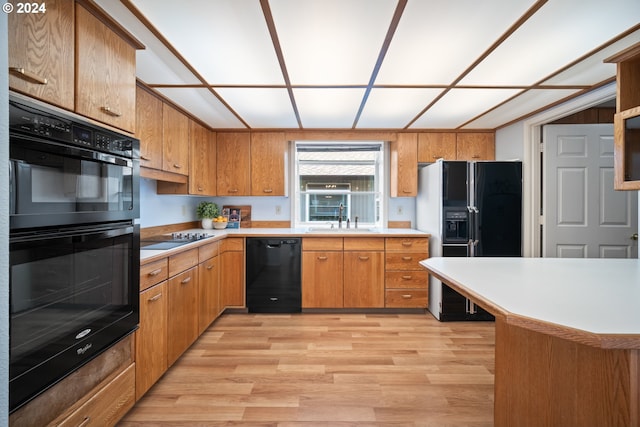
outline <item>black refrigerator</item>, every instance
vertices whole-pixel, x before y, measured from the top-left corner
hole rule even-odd
[[[522,163],[518,161],[480,161],[474,162],[441,160],[420,169],[418,195],[416,203],[417,229],[430,233],[430,256],[474,257],[479,256],[504,257],[522,257]],[[429,310],[440,321],[478,320],[493,320],[493,316],[435,278],[429,277]]]

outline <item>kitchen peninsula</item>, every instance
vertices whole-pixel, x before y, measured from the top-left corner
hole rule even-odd
[[[636,259],[479,258],[478,258],[433,258],[419,262],[427,271],[493,314],[496,322],[495,426],[640,426],[639,360],[640,342],[640,311],[636,309],[640,296],[640,261]]]

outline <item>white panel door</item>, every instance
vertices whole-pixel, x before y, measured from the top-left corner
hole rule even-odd
[[[631,237],[638,232],[638,212],[637,191],[614,191],[613,186],[613,124],[595,124],[590,125],[544,125],[543,130],[544,153],[543,170],[543,256],[567,258],[634,258],[638,256],[637,241]]]

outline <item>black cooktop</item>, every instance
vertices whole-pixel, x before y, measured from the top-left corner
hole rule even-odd
[[[166,250],[178,247],[192,242],[209,238],[214,236],[203,232],[178,232],[170,234],[154,236],[143,239],[142,238],[140,243],[141,249],[148,250]]]

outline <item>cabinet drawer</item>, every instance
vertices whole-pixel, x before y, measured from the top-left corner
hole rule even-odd
[[[199,249],[195,248],[169,257],[169,278],[179,273],[197,265],[199,260],[198,255],[198,250]]]
[[[426,253],[410,252],[405,253],[387,253],[385,259],[386,269],[387,271],[396,270],[425,270],[419,265],[419,261],[429,258]]]
[[[236,251],[244,251],[244,238],[225,238],[219,242],[220,246],[219,247],[219,252]]]
[[[423,252],[428,254],[428,237],[412,238],[393,237],[391,238],[386,238],[385,241],[387,251],[417,252]]]
[[[168,260],[169,259],[165,258],[160,260],[152,262],[147,264],[141,265],[140,270],[140,291],[144,290],[168,278]]]
[[[218,255],[219,242],[215,242],[201,246],[198,248],[199,252],[199,263],[203,262]]]
[[[62,422],[58,425],[63,427],[80,426],[113,426],[132,408],[135,402],[135,364],[132,364],[120,374]]]
[[[425,289],[403,289],[399,290],[395,289],[385,291],[385,306],[393,308],[426,308],[428,303],[428,291]]]
[[[302,238],[302,250],[316,250],[339,251],[343,250],[343,238],[335,238],[329,237],[327,238],[320,237],[316,238]]]
[[[352,250],[377,251],[383,251],[385,245],[384,238],[381,237],[377,238],[344,238],[344,243],[343,243],[345,251]]]
[[[388,271],[385,275],[385,287],[388,289],[402,289],[413,288],[428,289],[428,273],[425,271],[414,271],[410,270],[408,271]]]

